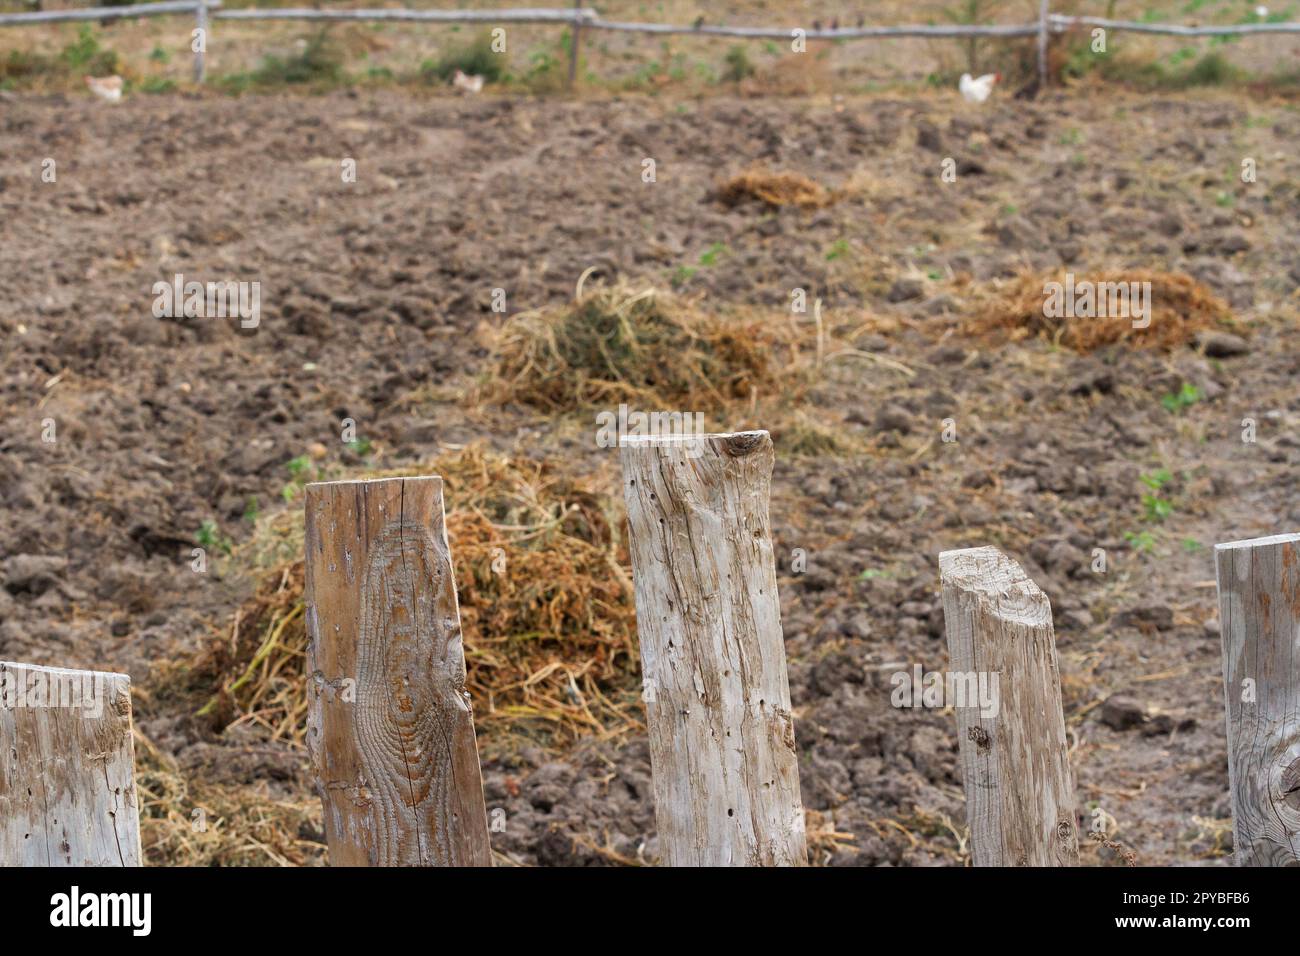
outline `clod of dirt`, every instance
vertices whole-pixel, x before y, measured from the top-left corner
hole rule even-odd
[[[649,409],[700,409],[752,398],[755,392],[789,388],[798,382],[796,370],[775,360],[778,347],[794,348],[794,331],[786,317],[773,315],[727,316],[701,310],[691,302],[650,288],[639,290],[620,284],[588,292],[562,308],[520,313],[510,319],[496,341],[497,369],[490,397],[501,403],[513,401],[548,410],[568,411],[597,404],[642,403]]]
[[[921,298],[925,290],[925,282],[919,278],[913,277],[900,277],[894,281],[889,290],[886,297],[890,303],[897,303]]]
[[[1191,343],[1197,335],[1233,322],[1228,306],[1207,287],[1186,274],[1136,270],[1077,274],[1023,275],[995,289],[964,329],[967,334],[987,339],[997,335],[1016,341],[1033,336],[1043,337],[1080,352],[1089,352],[1103,346],[1123,342],[1139,347],[1167,351]],[[1048,307],[1053,283],[1081,290],[1071,315]],[[1115,290],[1150,289],[1143,299],[1129,296],[1127,308],[1116,308]],[[1092,304],[1086,307],[1081,297],[1085,288],[1097,291]],[[1134,311],[1143,305],[1150,313],[1139,318]]]
[[[1250,350],[1250,345],[1245,339],[1231,333],[1212,331],[1201,334],[1197,337],[1196,344],[1208,357],[1217,358],[1226,358],[1248,354]]]
[[[1127,609],[1116,615],[1114,619],[1114,625],[1119,628],[1130,627],[1145,631],[1159,630],[1164,631],[1173,628],[1173,610],[1167,605],[1152,604],[1139,606]]]
[[[918,148],[937,153],[942,152],[943,148],[941,135],[937,127],[927,120],[919,120],[916,128],[917,132],[916,141]]]
[[[1143,725],[1147,719],[1146,711],[1141,704],[1133,698],[1117,694],[1110,697],[1102,704],[1099,716],[1101,722],[1114,730],[1123,731]]]
[[[773,172],[761,167],[754,167],[733,177],[718,188],[716,198],[726,206],[733,207],[749,201],[759,201],[770,207],[793,206],[804,208],[820,208],[831,204],[834,200],[834,195],[821,185],[798,173],[784,172]]]
[[[57,573],[61,571],[67,562],[63,557],[28,554],[19,554],[7,559],[0,570],[0,576],[3,580],[4,587],[11,593],[27,592],[39,595],[56,580]]]
[[[881,407],[874,420],[874,425],[877,430],[883,432],[890,431],[906,434],[912,431],[914,415],[897,404],[889,404]]]

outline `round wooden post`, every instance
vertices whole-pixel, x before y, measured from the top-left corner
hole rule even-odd
[[[960,677],[968,688],[972,679],[997,682],[996,708],[990,716],[979,702],[966,701],[955,707],[974,866],[1073,866],[1079,862],[1074,786],[1065,733],[1050,602],[1021,566],[993,547],[941,552],[939,559],[944,613],[954,682]]]
[[[774,451],[767,431],[676,439],[625,440],[621,452],[659,838],[664,863],[679,866],[740,866],[805,865],[805,834],[768,507]]]
[[[200,37],[201,41],[200,48],[194,51],[194,83],[203,85],[205,78],[205,52],[209,34],[209,27],[208,4],[207,0],[197,0],[196,15],[197,30],[201,31]]]

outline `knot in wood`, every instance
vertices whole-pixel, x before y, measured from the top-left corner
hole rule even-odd
[[[1282,771],[1281,779],[1282,801],[1293,810],[1300,810],[1300,758],[1298,758]]]
[[[738,458],[747,456],[760,448],[768,437],[768,433],[764,431],[754,431],[731,434],[723,437],[723,449],[729,456]]]

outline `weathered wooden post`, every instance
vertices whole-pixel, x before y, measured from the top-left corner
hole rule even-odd
[[[581,28],[583,10],[581,5],[584,0],[574,0],[573,8],[574,12],[574,18],[572,22],[572,31],[570,57],[567,85],[568,90],[572,92],[575,86],[579,55]]]
[[[804,821],[768,509],[774,449],[767,431],[677,438],[625,438],[621,452],[658,828],[664,863],[675,866],[806,865]]]
[[[1235,864],[1243,866],[1300,866],[1300,533],[1217,544],[1215,553],[1223,654],[1229,771],[1233,807]]]
[[[976,866],[1070,866],[1078,864],[1076,802],[1066,740],[1051,611],[1047,597],[1016,563],[993,547],[941,552],[939,559],[943,603],[952,670],[949,686],[962,688],[965,699],[956,702],[960,754],[971,835],[972,862]],[[992,708],[983,706],[974,690],[982,679],[994,690]]]
[[[129,677],[123,674],[75,670],[0,662],[0,866],[139,866],[141,861],[137,795],[135,790]]]
[[[197,36],[194,45],[194,82],[199,85],[205,82],[205,54],[209,33],[208,0],[197,0],[196,17]]]
[[[1045,93],[1048,85],[1048,61],[1050,0],[1040,0],[1040,7],[1037,42],[1037,63],[1039,88]]]
[[[332,865],[492,865],[487,820],[470,702],[465,686],[465,665],[453,568],[445,532],[441,477],[310,483],[306,495],[306,619],[310,642],[308,745],[323,803]]]

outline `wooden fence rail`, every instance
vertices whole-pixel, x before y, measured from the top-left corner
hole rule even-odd
[[[134,783],[133,744],[129,681],[127,675],[0,662],[0,866],[139,866],[141,859],[137,796]]]
[[[671,439],[625,440],[621,454],[659,840],[663,862],[675,866],[805,865],[805,831],[768,506],[774,450],[767,431]]]
[[[965,696],[954,702],[970,832],[972,863],[977,866],[1073,866],[1079,861],[1074,785],[1066,740],[1051,610],[1047,597],[1016,563],[992,547],[942,552],[939,559],[943,604],[952,671],[948,684]],[[982,686],[993,686],[992,708],[977,690]]]
[[[323,22],[344,21],[461,23],[548,23],[572,25],[573,35],[570,45],[569,87],[575,83],[581,29],[666,35],[691,35],[759,39],[791,39],[797,31],[805,40],[835,40],[920,38],[1000,38],[1037,37],[1039,84],[1045,87],[1048,79],[1046,49],[1048,35],[1079,26],[1180,37],[1239,36],[1300,33],[1300,23],[1264,23],[1221,25],[1190,25],[1142,22],[1050,13],[1048,0],[1042,0],[1037,22],[1016,24],[983,24],[854,26],[832,29],[806,29],[797,24],[789,27],[745,27],[699,22],[692,24],[663,24],[602,20],[596,10],[576,5],[571,8],[521,8],[472,10],[361,9],[357,10],[329,10],[306,8],[266,8],[222,9],[219,0],[165,0],[161,2],[77,10],[0,13],[0,26],[129,18],[193,12],[206,40],[210,35],[210,20],[290,20]],[[205,74],[205,44],[195,49],[194,82],[202,84]]]
[[[1300,596],[1300,533],[1218,544],[1214,550],[1220,609],[1230,785],[1233,809],[1235,862],[1244,866],[1300,866]]]
[[[199,6],[199,0],[161,0],[161,2],[135,4],[123,6],[59,10],[53,11],[33,11],[18,13],[0,13],[0,26],[16,26],[41,23],[80,21],[93,21],[147,17],[196,12]],[[220,7],[220,0],[208,0],[208,5],[211,9]]]

